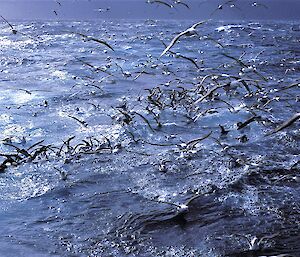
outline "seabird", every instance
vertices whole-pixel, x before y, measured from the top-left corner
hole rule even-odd
[[[230,1],[226,1],[225,3],[218,5],[218,6],[210,15],[210,16],[214,15],[217,11],[222,10],[225,5],[226,7],[226,5],[232,8],[235,8],[241,11],[241,9],[237,7],[234,3],[236,0],[228,0]]]
[[[180,4],[184,6],[189,9],[190,9],[189,5],[185,3],[180,0],[175,0],[174,3],[176,4]]]
[[[222,55],[226,57],[236,61],[241,67],[241,72],[243,73],[252,72],[259,76],[261,78],[265,81],[267,82],[268,80],[267,78],[262,75],[262,74],[258,72],[254,66],[249,66],[242,61],[241,58],[241,57],[237,58],[229,55],[225,53],[222,53]],[[244,55],[243,53],[242,57],[243,55]]]
[[[13,34],[17,34],[17,30],[15,30],[13,26],[1,15],[0,15],[3,20],[9,25],[11,29]]]
[[[229,132],[229,130],[227,130],[224,128],[225,127],[219,124],[219,126],[221,130],[221,135],[227,135]]]
[[[255,115],[251,117],[250,118],[243,122],[238,122],[237,125],[237,130],[239,130],[245,127],[251,123],[255,121],[261,117],[259,116]]]
[[[256,236],[255,236],[250,240],[247,236],[241,235],[240,236],[244,237],[246,240],[248,244],[250,252],[251,251],[256,251],[262,249],[262,242],[267,239],[272,239],[280,234],[278,233],[274,233],[276,234],[273,234],[261,237],[260,239]]]
[[[166,6],[170,8],[174,8],[174,6],[166,2],[158,0],[148,0],[147,3],[153,4],[154,3],[161,4]]]
[[[108,12],[110,9],[110,7],[106,7],[108,8],[99,8],[94,11],[103,12]]]
[[[281,125],[275,129],[272,133],[272,134],[275,133],[276,133],[286,128],[291,125],[300,118],[300,113],[297,113],[293,115],[290,119],[286,121]]]
[[[260,3],[254,2],[250,5],[253,7],[265,7],[263,8],[268,9],[268,6],[265,5]]]
[[[60,6],[61,6],[61,3],[59,1],[55,0],[56,3]]]
[[[112,47],[106,42],[102,40],[89,36],[86,35],[81,33],[75,32],[74,33],[81,36],[87,40],[88,41],[94,41],[96,42],[104,45],[111,49],[113,51],[114,51],[113,47]]]
[[[183,36],[191,36],[197,34],[196,29],[198,26],[203,24],[207,21],[205,20],[206,21],[201,21],[196,23],[189,28],[175,36],[172,40],[171,42],[165,49],[160,56],[161,57],[170,50],[179,39]]]
[[[189,206],[191,203],[193,201],[203,195],[197,194],[193,196],[192,197],[182,204],[178,204],[171,202],[156,200],[153,199],[151,200],[157,202],[171,205],[176,207],[177,209],[177,214],[187,213],[189,210]]]

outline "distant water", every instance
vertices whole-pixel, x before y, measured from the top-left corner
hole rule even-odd
[[[284,254],[300,256],[300,228],[299,121],[274,135],[269,133],[300,110],[299,100],[300,48],[300,23],[274,22],[211,22],[198,27],[199,35],[182,39],[171,49],[174,53],[158,58],[164,48],[162,41],[168,44],[177,33],[192,25],[189,21],[122,21],[89,22],[30,22],[15,24],[18,34],[14,35],[4,23],[0,30],[0,89],[0,115],[1,163],[12,157],[0,177],[0,256],[214,256],[270,256]],[[179,205],[195,196],[186,213],[171,203]],[[108,42],[114,51],[92,39],[75,33],[79,33]],[[229,86],[217,88],[205,97],[212,88],[225,84]],[[239,129],[238,121],[250,123]],[[221,135],[220,125],[230,132]],[[240,62],[229,57],[240,58]]]

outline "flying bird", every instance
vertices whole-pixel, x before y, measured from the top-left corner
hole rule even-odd
[[[219,5],[218,6],[210,15],[210,16],[214,15],[217,11],[222,10],[223,10],[223,7],[228,6],[231,8],[235,8],[241,11],[242,10],[233,3],[237,1],[235,0],[229,0],[224,3]]]
[[[147,3],[154,4],[155,3],[159,4],[164,5],[170,8],[174,8],[174,6],[166,2],[159,0],[148,0]]]
[[[57,17],[58,13],[55,11],[57,10],[53,10],[54,13]]]
[[[276,234],[267,235],[260,238],[260,239],[256,236],[255,236],[251,239],[243,235],[238,235],[246,239],[250,251],[256,251],[260,249],[261,249],[263,241],[266,241],[266,239],[273,239],[273,238],[278,236],[280,234],[278,233],[274,233]],[[275,255],[279,257],[280,256],[287,256],[285,255]]]
[[[193,201],[198,198],[202,196],[201,194],[197,194],[193,196],[184,203],[182,204],[178,204],[171,202],[156,200],[153,199],[151,200],[157,202],[171,205],[176,207],[177,209],[178,214],[185,213],[187,213],[189,210],[189,206],[191,203]]]
[[[275,133],[276,133],[286,128],[291,125],[300,118],[300,113],[297,113],[293,115],[290,119],[286,121],[281,125],[275,129],[272,133],[272,134]]]
[[[160,56],[161,57],[169,51],[182,36],[191,36],[197,34],[196,29],[198,26],[203,24],[207,21],[201,21],[197,23],[196,23],[189,28],[175,36],[170,43],[165,49]]]
[[[253,7],[262,7],[266,9],[269,9],[267,8],[269,7],[264,4],[259,3],[255,2],[254,2],[250,5]]]
[[[244,73],[248,72],[252,72],[259,76],[259,77],[265,81],[268,81],[268,79],[262,75],[262,74],[257,71],[255,67],[251,66],[248,65],[244,63],[241,59],[241,57],[239,58],[234,57],[229,55],[225,53],[222,53],[222,55],[235,61],[241,66],[241,72]]]
[[[61,6],[61,3],[57,0],[55,0],[56,3],[60,6]]]
[[[102,44],[109,48],[113,51],[114,51],[113,47],[111,46],[106,42],[102,40],[89,36],[86,35],[81,33],[76,32],[74,33],[81,36],[88,41],[94,41],[98,43]]]
[[[15,29],[14,28],[2,15],[0,15],[3,20],[9,25],[11,29],[13,34],[17,34],[17,30]]]
[[[179,4],[184,6],[189,9],[190,9],[189,5],[185,3],[180,0],[175,0],[174,3],[175,4]]]
[[[99,8],[94,11],[102,12],[106,12],[110,11],[110,7],[106,7],[108,8]]]

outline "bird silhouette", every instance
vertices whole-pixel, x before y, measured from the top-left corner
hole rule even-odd
[[[166,6],[170,8],[174,8],[174,6],[166,2],[159,0],[148,0],[147,3],[152,4],[156,3],[162,5]]]
[[[297,113],[295,114],[289,119],[282,124],[273,131],[272,134],[275,133],[276,133],[290,126],[300,118],[300,113]]]
[[[11,24],[1,15],[0,15],[3,20],[9,25],[11,29],[13,34],[17,34],[17,30],[13,28],[15,27],[11,26],[13,25]]]

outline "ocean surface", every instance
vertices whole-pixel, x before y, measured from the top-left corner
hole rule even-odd
[[[167,54],[158,58],[174,36],[192,25],[194,21],[115,20],[111,21],[71,22],[21,22],[12,24],[18,32],[14,36],[10,27],[2,23],[0,29],[0,141],[0,257],[54,256],[278,256],[300,256],[300,166],[299,149],[300,140],[299,119],[286,126],[279,127],[300,111],[300,22],[252,21],[215,22],[211,21],[197,27],[198,34],[180,38]],[[112,49],[97,40],[105,40]]]

